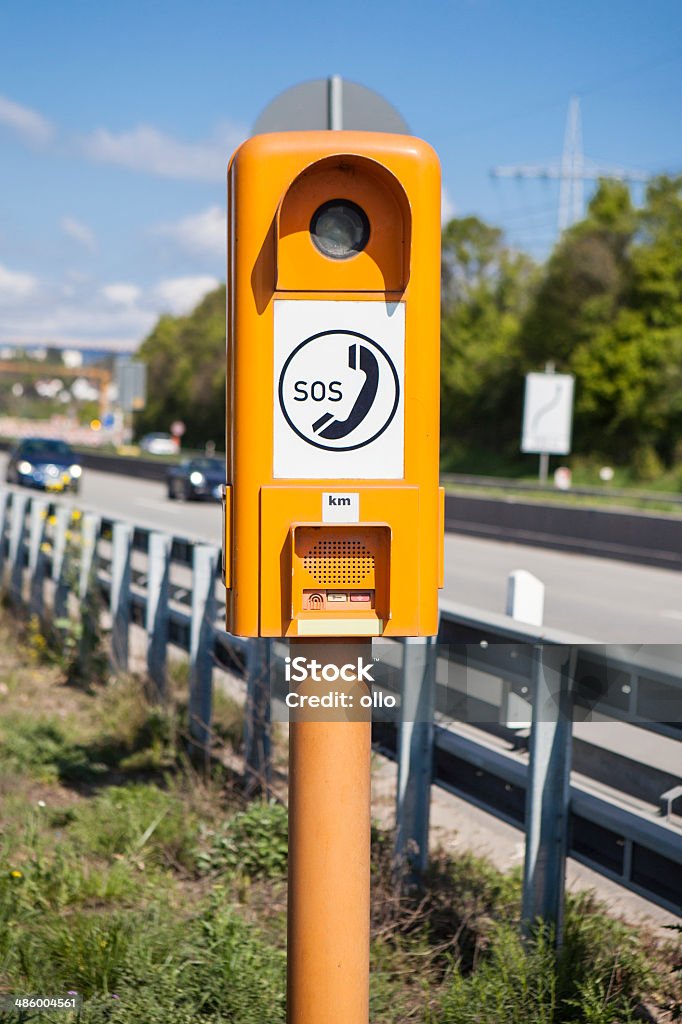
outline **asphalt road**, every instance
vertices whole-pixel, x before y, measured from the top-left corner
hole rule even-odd
[[[448,534],[446,538],[446,598],[490,611],[504,613],[507,575],[515,569],[527,569],[545,583],[545,625],[588,637],[599,643],[682,643],[682,573],[621,562]],[[110,516],[182,535],[221,544],[221,515],[218,503],[181,503],[168,500],[164,484],[88,470],[84,471],[80,496],[59,498]],[[6,456],[0,453],[0,480],[4,480]]]

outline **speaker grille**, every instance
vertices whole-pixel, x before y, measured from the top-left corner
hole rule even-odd
[[[375,566],[374,554],[359,540],[350,538],[348,539],[326,539],[317,541],[303,556],[304,568],[318,584],[339,584],[343,585],[362,584],[373,574]]]

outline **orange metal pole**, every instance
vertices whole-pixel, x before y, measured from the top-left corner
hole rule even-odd
[[[367,685],[306,683],[298,692],[349,692],[357,697],[353,711],[328,712],[328,718],[338,714],[337,720],[295,721],[290,722],[289,803],[288,982],[288,1022],[296,1024],[368,1024],[369,1009],[370,820],[371,711],[359,709],[359,697],[368,693]],[[371,661],[371,642],[336,641],[292,645],[292,655],[305,648],[308,658],[315,649],[319,661],[329,666],[354,662],[361,653],[366,662]]]

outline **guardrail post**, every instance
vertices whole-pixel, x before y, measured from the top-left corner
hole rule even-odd
[[[79,579],[78,584],[78,596],[81,604],[87,601],[89,595],[95,563],[95,555],[101,520],[99,516],[93,513],[84,513],[81,522]]]
[[[406,638],[403,644],[402,680],[398,744],[398,765],[395,858],[396,868],[400,875],[420,873],[426,869],[428,858],[430,795],[433,767],[434,722],[436,674],[436,637],[422,638]]]
[[[543,626],[545,586],[541,580],[526,570],[517,570],[510,573],[507,579],[506,614],[517,621],[539,627]],[[531,724],[531,705],[529,700],[515,691],[510,681],[503,678],[501,684],[502,688],[500,712],[500,724],[509,729],[516,730],[528,729]]]
[[[246,684],[247,688],[244,729],[245,786],[247,794],[251,795],[257,791],[269,797],[271,778],[271,725],[270,688],[271,640],[263,638],[249,640],[247,651],[247,671]]]
[[[121,671],[127,671],[128,660],[130,612],[131,554],[134,528],[131,523],[115,522],[113,527],[111,573],[110,608],[112,624],[112,636],[111,640],[112,660],[114,667]]]
[[[3,575],[5,560],[5,530],[7,519],[9,493],[4,489],[0,491],[0,589],[3,584]]]
[[[55,621],[65,618],[68,613],[68,584],[66,578],[66,556],[67,534],[71,516],[71,508],[61,504],[55,508],[55,519],[52,540],[52,554],[51,577],[54,584],[53,605],[53,617]]]
[[[168,611],[170,576],[170,560],[172,539],[169,534],[154,532],[149,535],[146,620],[147,646],[147,672],[159,698],[164,701],[166,697],[166,664],[169,620]]]
[[[189,727],[190,738],[189,749],[191,755],[201,754],[207,766],[210,754],[210,731],[212,711],[212,686],[214,621],[216,614],[215,583],[219,552],[214,546],[196,544],[194,548],[190,640]]]
[[[10,579],[10,599],[16,605],[23,602],[23,577],[24,561],[25,521],[28,499],[26,495],[14,491],[12,497],[9,544]]]
[[[30,516],[29,549],[30,610],[32,615],[37,615],[42,621],[44,609],[44,596],[45,556],[43,546],[45,540],[49,502],[34,498],[31,503]]]
[[[522,920],[527,931],[539,918],[555,927],[555,944],[560,945],[562,940],[566,853],[569,822],[572,730],[572,682],[575,665],[575,651],[571,648],[544,644],[534,647],[533,711],[529,750],[530,757],[526,797],[526,842],[523,887]]]

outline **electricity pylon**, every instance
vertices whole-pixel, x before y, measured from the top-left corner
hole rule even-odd
[[[583,182],[605,178],[626,182],[646,182],[652,176],[645,172],[629,170],[619,167],[607,167],[598,165],[583,157],[580,109],[580,99],[574,96],[570,101],[566,126],[563,152],[560,160],[544,165],[521,165],[496,167],[491,171],[492,177],[505,178],[559,180],[560,184],[558,226],[560,233],[583,217]]]

